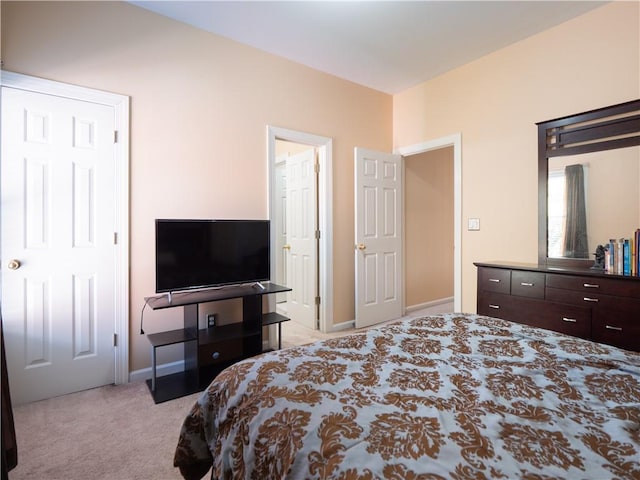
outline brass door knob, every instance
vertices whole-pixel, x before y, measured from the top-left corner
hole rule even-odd
[[[365,250],[366,249],[366,245],[362,243],[361,243],[357,245],[357,249],[361,250]]]
[[[287,244],[282,247],[282,248],[286,250],[290,250],[291,249],[291,245]]]
[[[11,270],[17,270],[21,265],[20,261],[15,259],[13,259],[8,262],[7,267]]]

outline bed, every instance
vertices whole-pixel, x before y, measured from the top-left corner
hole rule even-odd
[[[499,319],[470,314],[446,314],[413,318],[348,336],[272,352],[240,362],[221,372],[197,401],[183,423],[173,461],[185,479],[203,478],[211,468],[212,479],[430,479],[463,479],[640,478],[640,354]]]

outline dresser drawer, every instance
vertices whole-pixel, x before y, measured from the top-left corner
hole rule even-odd
[[[593,310],[592,327],[593,340],[613,345],[630,350],[636,351],[640,351],[640,299],[636,299],[608,296],[603,295],[599,299],[598,306]]]
[[[478,293],[477,310],[477,314],[484,315],[504,319],[511,320],[517,307],[514,306],[514,298],[507,294],[503,294],[492,292],[482,291]]]
[[[544,306],[540,310],[533,315],[533,319],[528,322],[531,325],[582,338],[590,338],[592,327],[592,313],[590,307],[549,302],[545,302]]]
[[[640,282],[631,280],[609,278],[578,276],[555,274],[546,274],[546,286],[549,287],[593,293],[598,293],[623,297],[640,298]]]
[[[511,294],[514,295],[542,299],[544,298],[545,274],[538,272],[519,271],[513,270],[511,276]]]
[[[640,352],[640,323],[631,319],[618,319],[617,321],[611,322],[606,322],[594,321],[592,324],[592,332],[593,340],[599,342],[604,343],[633,351]]]
[[[506,294],[510,294],[511,270],[494,268],[481,267],[479,270],[479,276],[478,289],[491,292]]]
[[[484,292],[478,298],[478,313],[480,314],[499,318],[533,326],[540,326],[540,315],[544,313],[547,307],[544,300],[507,295],[490,292]]]
[[[556,302],[592,307],[597,306],[603,296],[600,294],[593,291],[586,291],[566,290],[558,288],[545,288],[545,296],[546,300]]]

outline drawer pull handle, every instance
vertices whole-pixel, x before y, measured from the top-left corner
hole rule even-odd
[[[521,282],[520,284],[521,286],[532,287],[534,286],[534,283],[528,282]]]
[[[498,283],[500,283],[500,279],[489,278],[489,282]]]
[[[596,302],[596,303],[600,301],[596,298],[583,297],[583,300],[589,302]]]
[[[565,322],[573,323],[577,323],[577,320],[572,318],[564,317],[562,317],[562,320]]]
[[[620,333],[623,329],[622,327],[618,327],[609,325],[606,325],[605,328],[609,330],[620,331]]]
[[[599,285],[597,284],[593,284],[585,283],[582,285],[586,288],[599,288]]]
[[[496,309],[500,309],[500,306],[499,305],[489,304],[489,308]]]

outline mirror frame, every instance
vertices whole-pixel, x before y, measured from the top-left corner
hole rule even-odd
[[[549,265],[567,267],[591,267],[594,259],[551,258],[547,256],[548,241],[547,198],[548,159],[553,157],[575,155],[640,145],[640,99],[556,119],[535,123],[538,127],[538,259],[539,265]]]

